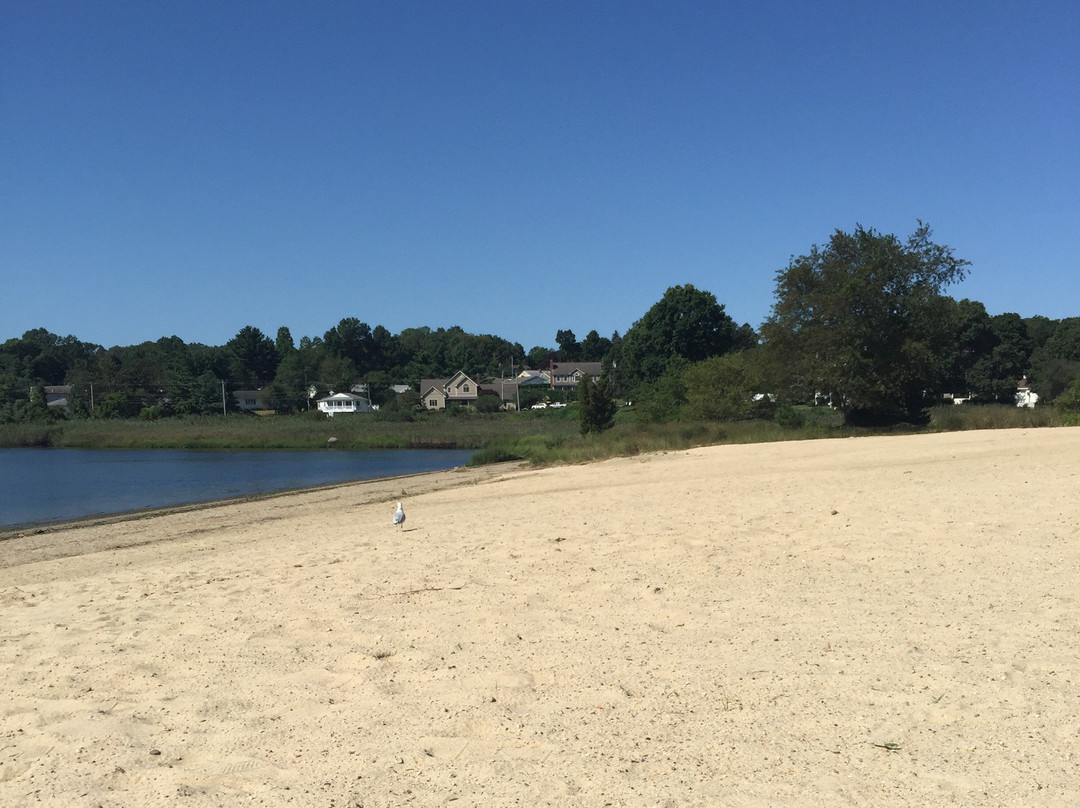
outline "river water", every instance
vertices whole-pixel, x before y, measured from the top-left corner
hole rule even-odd
[[[88,450],[66,449],[0,449],[0,527],[20,526],[235,497],[317,485],[450,469],[465,464],[472,452],[455,450],[400,450],[352,452],[337,450],[301,451]]]

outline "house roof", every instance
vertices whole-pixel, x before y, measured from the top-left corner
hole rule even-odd
[[[504,401],[513,400],[518,387],[518,380],[494,380],[490,383],[480,384],[479,389],[481,392],[492,393],[499,396]]]
[[[328,401],[367,401],[366,397],[348,393],[337,393],[318,399],[319,402]]]
[[[602,372],[602,362],[555,362],[552,366],[552,372],[558,375],[573,375],[575,371],[579,371],[584,374],[595,375],[600,375]]]
[[[462,371],[459,371],[449,378],[441,379],[434,378],[432,379],[422,379],[420,387],[425,397],[433,387],[445,394],[449,395],[451,387],[458,388],[465,383],[471,383],[474,387],[478,386],[474,380]],[[464,398],[476,397],[471,394],[466,394]],[[460,400],[463,396],[455,396],[453,397]]]
[[[550,383],[550,377],[546,371],[538,370],[524,370],[515,377],[516,382],[523,385],[533,385],[546,384]]]

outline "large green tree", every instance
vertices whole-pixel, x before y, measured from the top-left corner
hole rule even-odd
[[[726,353],[739,347],[739,329],[712,293],[698,289],[688,284],[669,288],[658,302],[626,332],[621,344],[620,382],[630,390],[651,384],[665,374],[673,363],[683,365]]]
[[[572,330],[558,330],[556,336],[556,341],[559,346],[559,360],[565,362],[571,362],[580,360],[581,349],[581,345],[578,341],[575,334]]]
[[[1031,376],[1036,392],[1046,400],[1057,398],[1080,374],[1080,317],[1064,318],[1057,322],[1048,338],[1031,355]]]
[[[1015,312],[990,316],[981,302],[965,299],[946,305],[953,324],[951,329],[952,341],[940,355],[943,373],[941,384],[943,392],[972,396],[979,402],[1012,402],[1016,392],[1017,382],[1026,372],[1031,351],[1027,330],[1023,320]]]
[[[939,387],[943,369],[939,357],[952,338],[951,301],[941,295],[941,289],[964,278],[968,262],[954,256],[951,248],[932,242],[930,227],[920,221],[917,229],[904,243],[892,234],[882,234],[858,225],[852,234],[837,230],[824,247],[814,245],[809,253],[792,260],[787,268],[778,272],[774,306],[762,332],[787,387],[798,398],[808,398],[816,393],[830,393],[849,423],[884,423],[921,419],[928,401],[927,394]]]
[[[246,387],[258,388],[274,380],[278,363],[280,359],[273,341],[257,328],[249,325],[244,327],[225,345],[231,354],[231,376],[234,383]]]
[[[581,343],[581,352],[580,359],[584,361],[603,361],[610,353],[612,349],[612,340],[607,338],[601,337],[595,329],[589,332]]]

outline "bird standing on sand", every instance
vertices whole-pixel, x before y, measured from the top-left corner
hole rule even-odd
[[[403,509],[402,502],[397,502],[397,508],[393,516],[393,525],[402,527],[406,517]]]

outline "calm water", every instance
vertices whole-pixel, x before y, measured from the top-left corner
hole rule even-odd
[[[243,451],[0,449],[0,527],[39,523],[240,496],[315,485],[449,469],[466,463],[471,451],[407,450],[351,452],[341,451]]]

